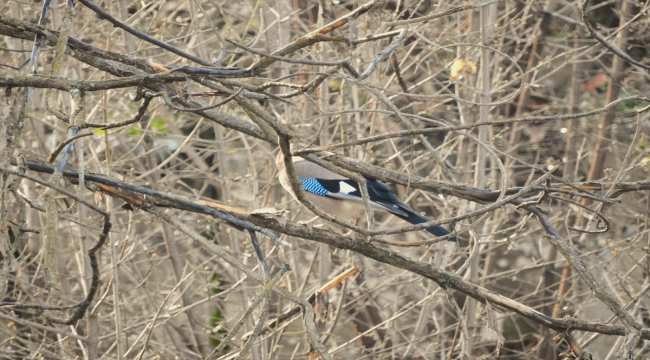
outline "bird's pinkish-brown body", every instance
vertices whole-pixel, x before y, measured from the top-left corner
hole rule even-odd
[[[359,185],[354,181],[301,158],[293,157],[292,162],[308,200],[315,206],[324,212],[350,222],[356,223],[366,215],[365,206],[363,202]],[[373,208],[390,213],[395,216],[412,224],[419,224],[431,221],[399,200],[386,185],[375,179],[365,177],[370,204]],[[278,168],[280,184],[297,200],[298,199],[293,189],[286,170],[283,153],[279,152],[276,158],[276,164]],[[445,236],[450,232],[440,225],[424,229],[435,236]],[[459,237],[451,237],[450,241],[459,241]]]
[[[355,223],[365,216],[365,206],[361,203],[326,197],[306,192],[307,199],[322,211],[350,222]],[[292,157],[294,167],[299,177],[317,177],[321,179],[332,180],[342,180],[346,178],[300,157]],[[276,157],[276,165],[279,172],[278,177],[280,182],[284,189],[290,193],[292,197],[298,201],[298,198],[293,190],[286,171],[283,154],[280,151]]]

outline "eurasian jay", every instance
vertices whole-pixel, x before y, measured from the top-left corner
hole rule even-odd
[[[343,219],[357,221],[365,215],[365,208],[358,185],[356,182],[299,157],[292,157],[295,169],[305,191],[308,200],[321,210],[325,212]],[[387,186],[375,179],[365,177],[371,204],[375,209],[386,211],[412,224],[429,223],[429,219],[421,215],[399,200],[395,196]],[[285,167],[283,153],[279,152],[276,158],[276,163],[279,173],[278,177],[282,186],[298,201],[297,197],[292,189]],[[448,235],[450,232],[441,226],[434,226],[425,230],[438,237]],[[451,237],[449,241],[459,241],[458,237]]]

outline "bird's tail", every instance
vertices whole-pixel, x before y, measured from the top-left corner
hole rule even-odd
[[[417,213],[413,210],[405,206],[401,208],[408,215],[397,214],[399,213],[392,213],[396,216],[414,225],[423,223],[431,221],[431,220]],[[441,226],[432,226],[434,227],[427,228],[426,231],[438,237],[444,236],[450,234],[448,230]],[[461,240],[459,237],[452,237],[447,240],[457,242]]]

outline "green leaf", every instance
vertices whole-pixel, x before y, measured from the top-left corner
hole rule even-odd
[[[202,232],[201,231],[201,236],[209,240],[214,240],[215,236],[216,235],[214,231],[210,230],[206,230]]]
[[[340,80],[333,80],[328,83],[328,84],[331,90],[335,91],[339,91],[340,90],[342,85],[342,81]]]
[[[167,125],[165,120],[161,118],[157,117],[152,119],[151,118],[150,125],[151,129],[158,132],[166,133],[170,133],[170,132],[166,125]]]
[[[626,101],[621,103],[617,105],[617,110],[620,111],[624,111],[633,110],[638,104],[640,107],[644,107],[648,105],[648,103],[644,101],[636,100],[629,100],[631,101]],[[633,95],[623,92],[621,92],[618,98],[620,99],[632,96]]]

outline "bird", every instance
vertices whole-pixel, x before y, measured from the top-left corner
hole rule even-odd
[[[291,157],[294,167],[305,191],[308,200],[321,210],[325,212],[343,219],[352,219],[356,222],[365,215],[365,209],[358,183],[352,180],[299,157]],[[420,214],[399,200],[387,186],[376,179],[364,176],[366,182],[371,205],[376,209],[387,212],[414,225],[432,221],[426,217]],[[285,190],[291,194],[294,199],[299,200],[291,186],[284,162],[284,154],[280,151],[276,157],[276,165],[278,169],[278,176],[280,183]],[[434,226],[424,230],[438,237],[450,234],[448,230],[441,226]],[[460,237],[451,237],[448,241],[459,242]]]

